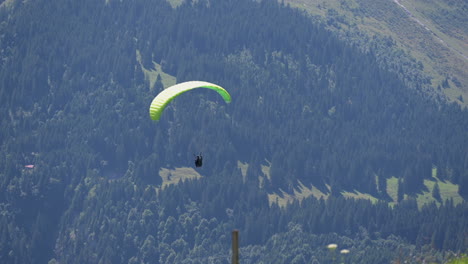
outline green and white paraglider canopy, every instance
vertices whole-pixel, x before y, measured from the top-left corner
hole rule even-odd
[[[229,93],[225,89],[218,85],[212,83],[201,81],[188,81],[171,86],[160,92],[153,100],[149,108],[149,112],[151,119],[156,121],[159,120],[165,108],[173,99],[186,92],[193,89],[202,88],[206,88],[211,89],[217,92],[221,95],[226,103],[231,103],[231,97]]]

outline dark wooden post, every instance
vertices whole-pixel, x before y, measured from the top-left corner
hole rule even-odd
[[[232,233],[232,264],[239,264],[239,254],[238,250],[239,246],[239,234],[238,236],[239,231],[238,230],[234,230]]]

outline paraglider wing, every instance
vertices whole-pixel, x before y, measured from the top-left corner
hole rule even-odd
[[[167,88],[158,94],[153,100],[150,106],[149,112],[151,119],[156,121],[159,120],[166,106],[175,98],[181,94],[193,89],[200,88],[206,88],[214,90],[220,94],[223,98],[226,103],[231,103],[231,97],[229,93],[225,89],[218,85],[212,83],[201,81],[189,81],[187,82],[180,83]]]

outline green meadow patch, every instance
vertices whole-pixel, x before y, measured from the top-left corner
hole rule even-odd
[[[330,191],[330,186],[326,185],[328,191],[326,194],[311,184],[310,188],[299,181],[297,186],[294,190],[292,194],[286,192],[281,189],[277,192],[274,192],[268,195],[269,204],[271,205],[274,203],[281,207],[284,207],[292,203],[297,199],[300,203],[304,199],[312,196],[318,199],[327,199],[329,195]]]
[[[176,84],[176,78],[173,76],[163,72],[161,68],[161,65],[153,61],[153,68],[147,69],[144,67],[141,61],[141,54],[139,50],[136,50],[136,56],[142,70],[144,74],[145,80],[149,82],[150,91],[151,90],[152,90],[157,80],[158,74],[161,78],[161,81],[164,87],[165,88],[166,88],[175,84]]]
[[[468,258],[465,253],[464,256],[463,256],[459,258],[454,259],[448,262],[447,264],[468,264]]]
[[[168,1],[173,8],[175,8],[179,6],[183,3],[183,0],[168,0]]]
[[[424,185],[427,187],[428,191],[417,195],[418,206],[421,206],[426,203],[435,202],[440,203],[432,197],[432,192],[436,183],[438,184],[440,192],[442,202],[449,200],[453,200],[454,204],[458,204],[462,202],[463,198],[458,194],[458,185],[452,183],[448,181],[441,181],[435,177],[435,180],[424,180]]]
[[[360,191],[356,191],[352,192],[344,192],[340,193],[346,198],[359,199],[365,199],[371,201],[372,203],[376,203],[378,200],[378,199],[369,194],[358,192]]]
[[[425,204],[434,202],[440,206],[440,202],[444,202],[448,200],[453,200],[454,204],[458,204],[462,202],[463,198],[458,194],[458,185],[452,183],[448,181],[442,181],[435,176],[437,171],[433,168],[433,175],[432,179],[428,179],[424,180],[424,184],[427,190],[417,194],[415,198],[416,198],[419,209]],[[390,204],[397,204],[398,183],[398,179],[396,177],[392,177],[387,180],[387,194],[391,197],[392,201]],[[437,182],[440,191],[441,201],[437,201],[432,194],[434,187]],[[409,198],[406,194],[403,199],[407,199]]]
[[[456,205],[464,201],[464,200],[458,193],[459,186],[448,181],[443,181],[437,178],[437,168],[432,169],[432,178],[423,180],[426,190],[412,196],[404,195],[403,199],[415,198],[419,208],[428,203],[435,203],[438,205],[450,200]],[[328,199],[330,192],[330,186],[326,185],[329,190],[324,192],[312,185],[308,186],[299,181],[291,194],[281,189],[268,195],[269,205],[276,203],[279,207],[284,207],[296,201],[301,201],[311,196],[317,199]],[[189,167],[183,167],[172,169],[163,168],[158,172],[162,179],[161,190],[172,184],[176,184],[185,180],[198,179],[202,177],[197,171]],[[390,206],[397,204],[398,184],[398,178],[392,177],[387,179],[387,187],[386,191],[391,200],[389,203]],[[343,197],[350,199],[365,199],[375,203],[379,201],[379,199],[369,194],[360,192],[356,190],[352,192],[346,191],[341,193]],[[261,166],[263,175],[259,176],[260,185],[259,188],[262,188],[265,180],[270,180],[269,169],[271,164]],[[244,182],[250,164],[238,161],[237,166],[241,171]],[[433,196],[433,191],[436,184],[438,185],[441,199],[437,201]]]
[[[463,202],[464,200],[458,193],[458,185],[454,184],[449,181],[442,181],[436,177],[436,169],[433,169],[433,178],[424,180],[424,183],[426,190],[419,193],[414,196],[404,195],[403,199],[416,199],[419,209],[426,204],[435,203],[439,205],[448,201],[452,201],[456,205]],[[284,207],[292,203],[296,200],[300,202],[304,199],[312,196],[318,199],[327,199],[330,192],[324,193],[314,186],[305,186],[302,182],[298,182],[298,184],[292,193],[288,193],[281,189],[279,191],[268,194],[268,199],[271,206],[274,202],[281,207]],[[392,177],[387,180],[387,193],[391,200],[389,203],[390,206],[397,204],[398,184],[398,178]],[[369,194],[360,192],[355,190],[356,191],[350,192],[346,191],[341,193],[343,197],[351,199],[366,199],[374,203],[378,202],[379,199]],[[441,199],[437,201],[433,196],[433,189],[437,182]],[[330,190],[329,186],[326,187]]]
[[[243,176],[243,180],[245,183],[245,179],[246,175],[249,165],[248,163],[244,163],[240,161],[237,162],[237,167],[241,170],[242,178]]]
[[[179,168],[171,169],[163,168],[159,171],[159,175],[160,175],[162,179],[162,183],[161,188],[163,189],[168,186],[172,184],[176,184],[182,181],[194,179],[198,179],[202,177],[195,169],[188,167],[181,167]]]

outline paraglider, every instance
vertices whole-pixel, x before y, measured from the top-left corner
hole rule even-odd
[[[150,106],[149,111],[150,116],[152,120],[157,121],[159,120],[166,106],[174,99],[183,93],[184,93],[193,89],[202,88],[206,88],[211,89],[217,92],[223,98],[226,103],[231,103],[231,97],[229,93],[225,89],[218,85],[212,83],[201,81],[188,81],[171,86],[167,88],[158,94],[153,100]]]
[[[195,161],[195,166],[198,167],[202,167],[203,163],[203,158],[200,152],[200,155],[197,155]]]
[[[201,81],[188,81],[171,86],[160,92],[152,101],[149,109],[149,113],[152,120],[158,121],[167,105],[174,99],[180,95],[188,91],[199,88],[206,88],[211,89],[215,91],[223,98],[226,103],[231,103],[231,96],[225,89],[218,85],[209,82]],[[200,152],[200,154],[196,156],[195,163],[196,168],[202,167],[203,163],[203,158]]]

